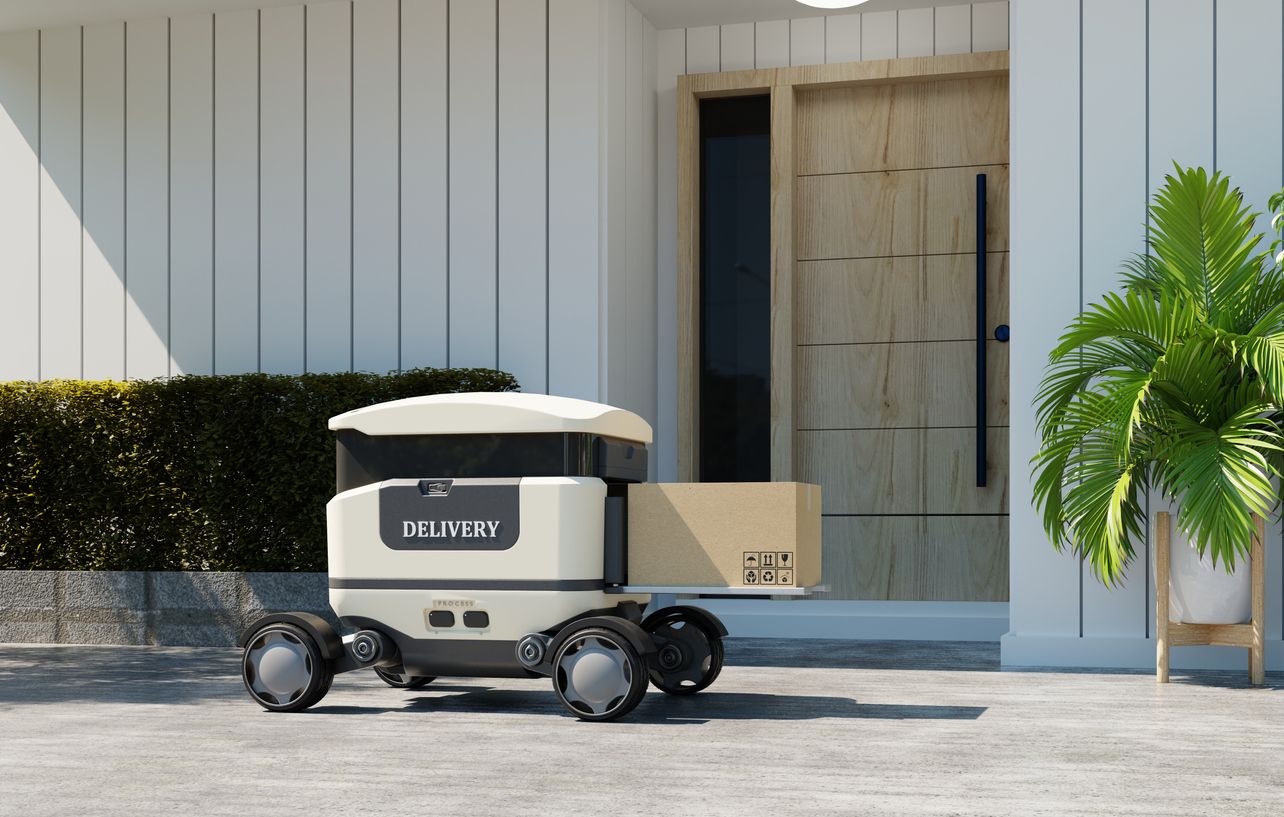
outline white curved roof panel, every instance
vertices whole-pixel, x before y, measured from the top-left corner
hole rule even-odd
[[[330,418],[330,430],[353,429],[368,435],[534,433],[584,432],[644,444],[652,443],[653,435],[650,425],[635,413],[607,405],[573,398],[517,392],[484,392],[414,397],[361,408]]]

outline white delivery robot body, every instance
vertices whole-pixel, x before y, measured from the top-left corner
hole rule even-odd
[[[625,485],[646,480],[650,425],[631,412],[583,400],[521,393],[481,393],[410,398],[351,411],[330,420],[337,435],[336,495],[327,505],[330,605],[344,625],[359,632],[342,641],[323,619],[298,613],[274,614],[255,623],[243,636],[245,683],[252,697],[267,709],[289,711],[308,707],[324,696],[333,673],[370,666],[393,687],[419,687],[439,676],[552,677],[555,692],[573,714],[588,720],[609,720],[627,713],[642,699],[648,680],[667,692],[685,694],[707,687],[721,670],[723,626],[704,610],[679,606],[641,617],[650,595],[626,595]]]

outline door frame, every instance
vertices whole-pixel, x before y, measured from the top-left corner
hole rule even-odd
[[[677,86],[677,347],[677,461],[679,481],[697,481],[698,469],[699,220],[699,100],[707,98],[760,94],[770,95],[771,113],[770,293],[771,370],[770,397],[771,481],[793,481],[795,472],[793,379],[796,346],[794,331],[794,162],[795,90],[1009,75],[1009,51],[999,51],[686,75],[679,76]]]

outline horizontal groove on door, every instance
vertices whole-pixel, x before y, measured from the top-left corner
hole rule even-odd
[[[825,428],[821,427],[811,428],[800,428],[796,431],[803,432],[826,431],[867,431],[888,430],[892,428],[896,430],[931,430],[954,429],[975,429],[975,425],[948,425],[926,426],[905,426],[900,425],[892,427],[842,427]],[[987,425],[987,429],[1009,429],[1008,425]]]
[[[895,258],[808,261],[796,263],[796,336],[798,345],[956,341],[975,340],[975,253],[930,256],[907,256]],[[987,253],[988,278],[987,293],[990,324],[1008,323],[1008,253]]]
[[[1008,250],[1008,206],[1009,168],[1001,165],[983,165],[955,169],[833,176],[813,176],[797,178],[795,190],[795,229],[796,261],[808,260],[958,253],[975,248],[976,174],[985,172],[988,176],[990,217],[988,221],[986,246],[993,250]]]
[[[961,168],[976,167],[975,162],[968,162],[963,164],[885,169],[876,169],[845,171],[800,173],[796,174],[798,178],[803,178],[821,176],[832,176],[855,175],[878,173],[893,173],[932,170],[945,170]],[[990,162],[986,166],[997,166],[1010,167],[1010,163],[1004,162]]]
[[[866,428],[959,426],[975,418],[975,341],[956,342],[819,346],[798,347],[796,354],[797,386],[796,423],[798,428]],[[990,421],[997,426],[1008,423],[1008,345],[993,340],[987,344],[988,366],[987,407]]]
[[[813,596],[819,599],[944,601],[1007,601],[1009,584],[1008,563],[1008,518],[1004,516],[909,516],[905,517],[829,518],[823,519],[823,583],[831,589]]]
[[[1008,113],[1009,99],[1007,76],[950,80],[877,84],[799,91],[796,100],[795,146],[798,174],[853,172],[1007,163],[1009,156]]]
[[[996,429],[987,435],[988,485],[984,488],[975,487],[975,433],[973,428],[936,428],[921,430],[885,429],[862,431],[812,431],[796,433],[797,479],[823,486],[822,508],[826,514],[1000,514],[1008,512],[1008,430]]]

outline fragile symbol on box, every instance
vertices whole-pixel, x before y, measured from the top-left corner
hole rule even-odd
[[[775,557],[774,562],[782,569],[793,567],[792,556],[792,552],[778,552],[773,554]]]

